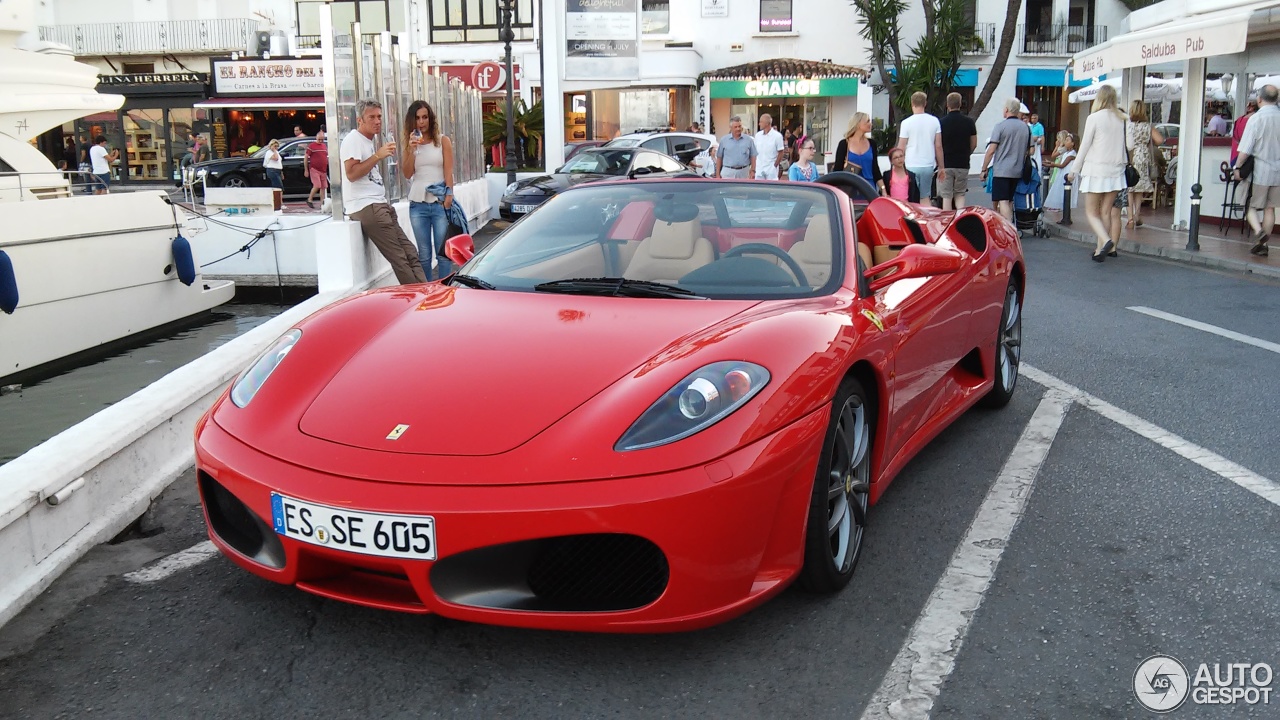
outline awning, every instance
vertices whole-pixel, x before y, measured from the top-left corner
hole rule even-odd
[[[1020,68],[1017,70],[1016,85],[1021,86],[1063,88],[1066,72],[1063,68]],[[1088,86],[1091,82],[1086,78],[1077,77],[1071,82],[1071,86],[1076,87]]]
[[[1250,20],[1255,8],[1247,7],[1200,14],[1134,32],[1124,34],[1077,54],[1073,58],[1073,74],[1076,79],[1093,78],[1122,69],[1207,57],[1236,54],[1244,51],[1246,47]]]
[[[289,109],[294,108],[323,109],[325,105],[324,96],[293,96],[273,97],[247,96],[245,97],[214,97],[195,104],[194,108],[216,109],[220,108],[253,110],[262,109]]]

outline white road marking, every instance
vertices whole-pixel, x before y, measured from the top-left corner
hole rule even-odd
[[[1216,335],[1276,353],[1280,353],[1280,344],[1260,339],[1220,327],[1151,308],[1143,306],[1132,306],[1127,309],[1143,314]]]
[[[1046,387],[1066,394],[1077,403],[1166,448],[1271,503],[1280,507],[1280,483],[1261,475],[1181,437],[1085,392],[1047,373],[1023,364],[1020,369],[1023,377]]]
[[[216,555],[218,551],[211,541],[206,540],[191,547],[163,558],[147,567],[125,574],[124,578],[132,582],[145,584],[156,582],[182,570],[195,566]]]
[[[971,623],[988,590],[1008,540],[1025,511],[1036,477],[1073,400],[1066,394],[1052,388],[1046,392],[938,582],[909,635],[863,713],[862,718],[928,718],[943,684],[952,670]]]

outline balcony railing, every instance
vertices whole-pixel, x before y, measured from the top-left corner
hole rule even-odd
[[[1108,39],[1108,27],[1103,25],[1086,25],[1044,24],[1037,26],[1019,25],[1014,48],[1019,55],[1030,56],[1069,56],[1085,50]]]
[[[321,35],[298,35],[296,38],[296,46],[298,50],[319,50],[321,47]],[[335,39],[335,47],[344,48],[350,46],[350,35],[338,34]],[[371,38],[380,37],[380,33],[362,33],[362,37],[367,39]],[[393,35],[393,42],[396,37]]]
[[[997,29],[996,23],[974,23],[971,30],[972,34],[964,39],[964,53],[972,55],[989,55],[994,54],[998,46]]]
[[[247,50],[252,35],[258,30],[258,20],[246,18],[227,19],[79,24],[44,26],[39,27],[39,39],[68,45],[77,56],[114,55],[201,54]]]

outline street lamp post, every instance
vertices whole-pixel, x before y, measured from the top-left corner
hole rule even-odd
[[[514,6],[515,0],[502,0],[502,11],[500,37],[505,46],[506,103],[505,117],[506,121],[506,152],[505,161],[508,185],[516,183],[516,173],[517,155],[514,126],[513,69],[511,44],[514,38],[512,27]]]

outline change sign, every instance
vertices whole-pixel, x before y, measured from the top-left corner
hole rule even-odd
[[[566,0],[565,30],[566,34],[565,78],[573,80],[633,80],[639,78],[639,0]]]

